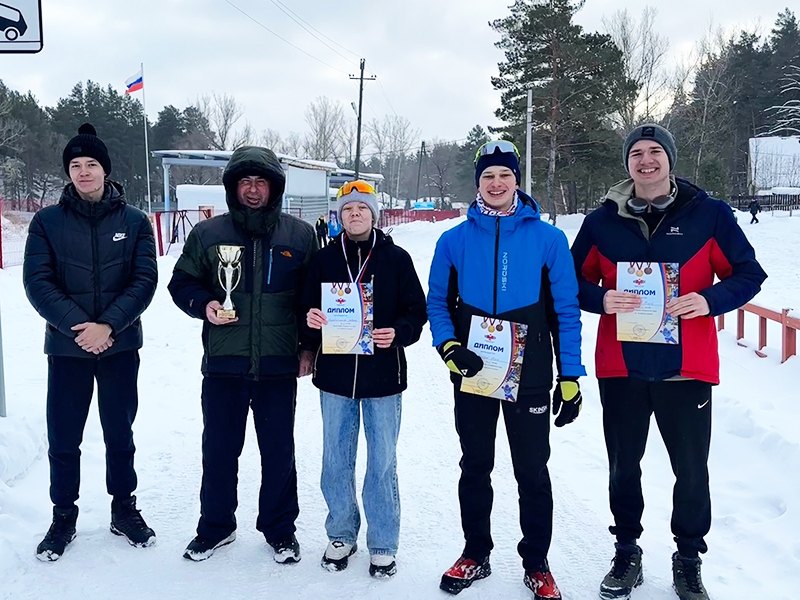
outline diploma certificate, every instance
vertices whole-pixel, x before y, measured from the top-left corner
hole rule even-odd
[[[484,366],[473,378],[462,378],[460,390],[464,392],[503,400],[516,403],[521,374],[528,326],[507,321],[472,315],[467,348],[482,358]]]
[[[666,313],[666,303],[679,295],[679,263],[633,262],[618,262],[617,267],[617,291],[637,293],[642,299],[642,305],[631,313],[616,313],[617,341],[679,344],[678,318]]]
[[[322,326],[322,354],[353,354],[370,355],[374,354],[373,333],[373,289],[371,283],[321,283],[322,293],[321,309],[327,320],[327,325]]]

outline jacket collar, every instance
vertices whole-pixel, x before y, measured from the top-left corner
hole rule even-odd
[[[67,184],[62,192],[59,204],[70,209],[87,218],[93,219],[97,219],[101,218],[119,206],[126,204],[124,190],[120,184],[109,180],[104,183],[104,192],[103,197],[100,201],[92,202],[82,199],[79,195],[73,183]]]
[[[521,190],[517,190],[519,200],[517,210],[513,215],[503,216],[489,216],[482,213],[478,207],[476,201],[472,202],[468,210],[467,215],[467,219],[474,222],[483,229],[494,231],[496,230],[498,218],[501,230],[508,231],[515,229],[518,224],[525,220],[540,220],[541,216],[540,210],[536,200]]]

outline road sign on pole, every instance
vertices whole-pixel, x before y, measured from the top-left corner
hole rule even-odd
[[[41,0],[0,0],[0,53],[36,53],[41,51],[43,47]]]

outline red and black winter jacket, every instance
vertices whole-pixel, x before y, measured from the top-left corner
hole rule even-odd
[[[679,376],[719,384],[719,361],[716,330],[713,317],[736,309],[755,297],[767,275],[756,260],[755,251],[736,222],[731,209],[724,202],[710,197],[705,191],[682,179],[676,179],[677,193],[674,204],[650,233],[644,220],[630,214],[625,207],[626,195],[619,192],[620,186],[613,187],[602,206],[587,216],[572,247],[579,284],[579,298],[581,309],[601,315],[596,348],[596,374],[598,378],[629,377],[657,381]],[[616,264],[629,261],[678,262],[680,266],[680,295],[696,292],[704,296],[710,307],[709,316],[680,321],[679,345],[616,341],[616,316],[604,314],[603,297],[607,290],[616,288]]]

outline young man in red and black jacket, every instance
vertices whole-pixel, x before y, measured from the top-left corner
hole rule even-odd
[[[643,511],[640,462],[644,454],[650,418],[654,412],[676,476],[673,505],[672,528],[678,550],[673,556],[673,578],[676,591],[682,600],[700,600],[708,598],[701,580],[699,554],[708,551],[704,538],[710,529],[711,517],[707,464],[711,430],[711,388],[719,382],[719,360],[714,316],[734,310],[754,298],[766,276],[728,206],[687,181],[671,175],[677,153],[672,133],[655,124],[643,124],[628,134],[622,153],[630,178],[611,187],[601,207],[586,217],[572,248],[580,287],[580,308],[601,315],[595,354],[610,472],[610,504],[615,523],[609,530],[618,538],[612,568],[601,585],[601,598],[628,598],[632,589],[642,583],[641,548],[635,543],[642,532],[641,518]],[[667,302],[666,311],[679,319],[678,344],[618,342],[616,314],[634,311],[642,302],[637,294],[617,290],[617,263],[679,263],[679,296]]]

